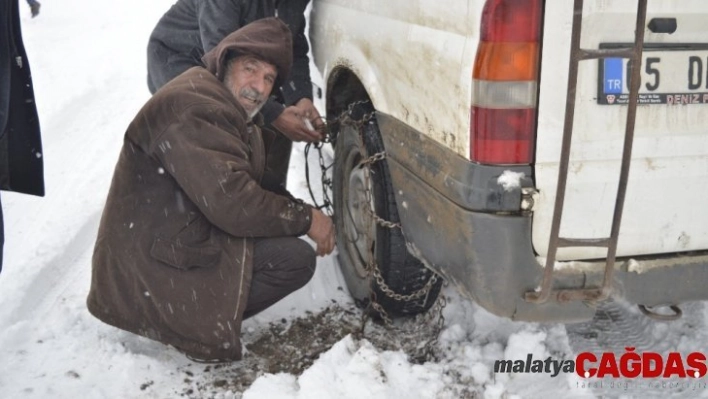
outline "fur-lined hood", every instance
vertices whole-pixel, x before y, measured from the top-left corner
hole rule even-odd
[[[207,70],[214,74],[219,80],[223,80],[223,75],[226,69],[226,63],[232,54],[237,55],[250,54],[272,64],[276,67],[278,75],[274,87],[280,87],[282,82],[289,77],[293,61],[292,48],[292,37],[287,25],[277,18],[271,17],[255,21],[235,31],[224,38],[217,46],[201,58]]]

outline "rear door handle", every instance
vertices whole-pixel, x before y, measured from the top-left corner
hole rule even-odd
[[[677,22],[676,18],[653,18],[648,25],[649,30],[654,33],[665,33],[670,34],[674,33],[677,29]]]

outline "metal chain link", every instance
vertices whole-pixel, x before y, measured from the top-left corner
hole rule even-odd
[[[422,348],[419,356],[423,356],[426,360],[437,360],[435,349],[437,347],[440,335],[444,327],[445,319],[443,312],[447,304],[447,300],[444,294],[440,293],[436,301],[436,302],[428,313],[431,317],[430,323],[433,324],[433,331],[430,338]],[[437,323],[433,323],[432,319],[437,314]],[[447,281],[443,280],[445,286],[447,286]]]
[[[366,200],[370,205],[372,202],[372,196],[369,182],[371,170],[371,166],[376,162],[384,160],[386,156],[385,152],[379,152],[360,162],[358,166],[360,168],[367,168],[367,171],[364,173],[365,177],[366,193],[365,191]],[[370,207],[364,208],[367,213],[375,222],[383,227],[390,228],[401,228],[400,223],[391,222],[384,219],[375,214],[374,210]]]
[[[305,163],[305,171],[307,187],[315,208],[319,210],[324,210],[330,217],[333,216],[333,208],[329,193],[331,192],[332,182],[331,178],[327,174],[332,167],[334,162],[327,166],[325,163],[324,157],[322,151],[324,144],[330,141],[324,141],[317,143],[307,143],[304,149]],[[318,156],[321,173],[320,180],[321,180],[323,201],[322,205],[319,205],[312,190],[312,185],[310,181],[309,160],[309,152],[312,145],[318,152]],[[326,139],[329,139],[327,135]]]
[[[368,100],[351,103],[340,116],[326,124],[324,128],[325,139],[316,144],[308,143],[305,148],[306,176],[309,191],[314,204],[320,209],[326,209],[328,214],[332,216],[334,212],[329,194],[332,190],[332,179],[327,176],[327,172],[333,167],[334,161],[327,166],[322,153],[323,143],[331,143],[331,134],[327,127],[333,123],[353,125],[359,132],[359,146],[361,154],[368,154],[364,141],[364,127],[366,123],[371,123],[375,116],[375,111],[365,114],[359,119],[354,119],[352,115],[355,106],[368,103]],[[367,235],[367,246],[370,250],[369,259],[366,265],[367,277],[372,276],[380,291],[393,300],[406,302],[420,298],[429,294],[439,277],[434,271],[431,276],[423,287],[413,293],[404,295],[395,292],[386,282],[376,261],[373,244],[374,238]],[[421,348],[414,357],[428,360],[435,359],[435,349],[445,321],[443,310],[448,303],[442,292],[426,314],[430,319],[424,325],[432,324],[431,338]],[[308,159],[309,149],[312,144],[317,149],[321,173],[321,178],[323,198],[323,205],[318,205],[310,186]],[[385,160],[387,154],[383,151],[374,154],[361,161],[357,167],[367,169],[364,174],[365,178],[365,196],[369,205],[373,204],[370,180],[371,169],[375,163]],[[388,313],[377,299],[376,292],[372,288],[369,299],[369,305],[381,318],[388,329],[396,329],[391,318]],[[400,223],[392,222],[379,217],[375,212],[372,205],[364,208],[373,221],[382,227],[392,229],[401,227]],[[360,333],[363,337],[369,312],[363,312]],[[448,283],[443,279],[444,285]],[[432,321],[437,317],[437,322]]]
[[[367,266],[367,275],[371,275],[375,280],[380,291],[393,300],[407,302],[428,295],[438,278],[437,274],[433,273],[424,286],[411,294],[405,295],[397,293],[387,285],[376,260],[372,245],[373,237],[368,237],[369,241],[367,246],[370,250]],[[433,327],[431,337],[413,357],[423,360],[431,360],[435,358],[435,349],[444,324],[443,310],[446,305],[446,301],[442,293],[427,314],[431,315],[430,323]],[[370,180],[373,165],[377,162],[385,160],[386,152],[378,152],[361,161],[358,167],[364,167],[368,170],[364,173],[365,183],[365,197],[369,205],[373,204]],[[370,294],[370,305],[379,315],[388,329],[396,329],[391,318],[376,297],[376,293],[372,290]],[[385,220],[377,215],[370,205],[364,208],[371,218],[379,225],[386,228],[401,228],[401,224]],[[365,118],[358,124],[359,132],[359,143],[360,153],[366,154],[367,152],[364,142],[364,133],[362,126],[369,120]],[[437,313],[438,322],[433,324],[432,317]],[[367,114],[371,119],[376,114]],[[362,324],[362,330],[366,327]],[[364,318],[363,323],[368,319]]]
[[[437,274],[433,273],[426,283],[422,288],[411,294],[405,295],[397,293],[387,285],[375,260],[375,255],[373,252],[373,245],[367,245],[370,249],[368,267],[368,271],[373,277],[378,285],[379,289],[389,297],[397,301],[408,301],[419,298],[428,294],[437,280]],[[359,163],[359,167],[363,167],[368,168],[367,173],[364,173],[365,183],[365,195],[368,204],[372,204],[373,195],[371,191],[370,176],[372,172],[371,169],[374,163],[384,160],[386,156],[385,152],[379,152],[370,156]],[[385,220],[376,215],[374,210],[370,206],[364,208],[369,215],[377,224],[387,228],[401,228],[401,224]],[[361,153],[366,153],[366,149],[363,143],[363,132],[360,131],[360,140],[359,144]],[[368,237],[372,242],[374,237]]]

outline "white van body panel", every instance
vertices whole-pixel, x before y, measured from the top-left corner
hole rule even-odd
[[[320,34],[312,37],[315,59],[326,81],[337,68],[344,67],[354,71],[365,87],[376,109],[394,117],[465,158],[469,158],[469,117],[472,100],[472,69],[479,39],[479,26],[484,0],[438,2],[434,0],[319,0],[311,18]],[[631,167],[618,248],[618,256],[634,256],[708,249],[708,211],[704,206],[708,193],[708,104],[692,105],[643,105],[638,107]],[[626,119],[626,105],[598,105],[598,61],[583,61],[579,69],[573,141],[567,190],[560,237],[595,238],[609,237],[615,203]],[[573,9],[573,2],[566,0],[546,0],[538,109],[538,124],[533,178],[539,193],[534,205],[532,239],[534,250],[541,256],[546,256],[555,199],[565,109]],[[637,1],[586,0],[583,21],[582,48],[597,49],[601,43],[633,43]],[[650,0],[647,21],[657,17],[676,17],[679,29],[672,34],[645,33],[645,43],[708,43],[708,0]],[[606,256],[606,248],[561,248],[558,255],[559,260],[602,258]],[[643,72],[643,83],[652,78]]]
[[[629,256],[708,249],[708,211],[705,206],[708,195],[708,103],[685,105],[652,104],[638,106],[631,166],[617,256]],[[582,61],[579,69],[574,128],[566,198],[560,233],[561,237],[596,238],[609,236],[618,183],[627,107],[623,105],[598,105],[598,61]],[[564,117],[571,33],[572,3],[564,0],[547,0],[546,5],[535,170],[535,183],[541,195],[534,208],[533,241],[534,247],[541,256],[546,255],[555,196]],[[584,12],[581,48],[598,49],[601,43],[633,43],[637,1],[587,1]],[[708,43],[708,2],[700,0],[664,1],[653,0],[648,3],[647,22],[656,17],[676,17],[678,28],[674,34],[657,34],[646,30],[645,43]],[[575,259],[605,257],[607,252],[601,248],[562,248],[559,252],[559,259]],[[653,81],[653,77],[642,73],[643,84]],[[707,92],[705,76],[704,86],[695,92]]]
[[[325,0],[319,2],[311,18],[318,24],[323,24],[318,29],[329,34],[312,37],[316,60],[337,60],[326,65],[320,65],[325,81],[337,67],[343,66],[354,70],[367,88],[377,110],[393,116],[432,138],[464,157],[469,157],[469,113],[471,101],[472,69],[479,31],[479,19],[469,17],[481,14],[484,1],[465,1],[443,2],[432,0],[399,0],[373,1]],[[367,22],[347,24],[345,32],[338,24],[342,20]],[[318,54],[318,48],[337,53]],[[376,79],[378,84],[369,84]]]

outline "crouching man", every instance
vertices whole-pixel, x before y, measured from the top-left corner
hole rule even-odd
[[[103,214],[94,251],[91,288],[87,301],[89,311],[99,319],[113,326],[174,346],[193,358],[207,360],[237,360],[241,358],[240,328],[242,320],[258,313],[307,283],[314,273],[316,251],[298,236],[306,234],[316,243],[318,256],[329,254],[334,248],[334,229],[331,219],[320,211],[297,201],[279,187],[268,187],[264,169],[266,162],[258,112],[274,88],[289,75],[292,62],[292,38],[287,26],[275,18],[266,18],[247,25],[228,36],[203,58],[205,67],[193,67],[164,86],[148,101],[128,127]]]

